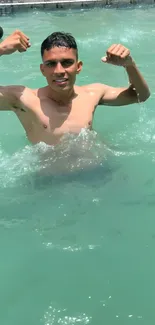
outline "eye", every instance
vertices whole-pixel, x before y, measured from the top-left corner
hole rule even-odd
[[[53,67],[55,67],[57,63],[55,61],[52,61],[45,63],[46,66],[50,68]]]
[[[74,61],[75,60],[70,59],[66,59],[61,62],[61,63],[63,67],[68,67],[72,65],[73,65]]]

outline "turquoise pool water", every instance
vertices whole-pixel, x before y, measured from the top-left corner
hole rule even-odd
[[[33,88],[45,85],[45,81],[39,71],[41,41],[50,33],[57,30],[70,31],[77,39],[81,58],[84,62],[83,70],[76,83],[81,84],[93,82],[101,82],[117,86],[128,84],[127,76],[122,68],[101,64],[100,59],[112,42],[120,42],[130,48],[133,56],[149,84],[151,91],[151,97],[146,103],[122,107],[98,107],[95,116],[93,133],[83,130],[78,137],[66,136],[62,145],[54,149],[43,144],[32,147],[28,142],[18,120],[11,112],[0,112],[0,135],[0,324],[7,325],[21,324],[26,325],[70,325],[74,324],[111,325],[154,325],[155,319],[154,303],[155,296],[155,145],[155,30],[154,24],[155,8],[150,6],[133,9],[96,9],[92,10],[47,12],[37,11],[0,18],[6,36],[18,27],[30,36],[32,47],[27,53],[1,57],[0,74],[1,85],[12,84],[23,84]]]

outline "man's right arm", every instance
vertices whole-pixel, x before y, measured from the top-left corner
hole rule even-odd
[[[16,31],[7,37],[4,41],[0,43],[0,56],[4,55],[8,55],[13,53],[17,51],[21,52],[25,52],[30,46],[29,39],[25,34],[18,30],[16,30]],[[10,110],[15,106],[17,105],[17,99],[16,95],[18,90],[19,90],[19,86],[0,86],[0,110]]]
[[[12,108],[16,106],[16,89],[14,89],[18,87],[14,86],[0,86],[0,111],[11,110],[12,110]]]

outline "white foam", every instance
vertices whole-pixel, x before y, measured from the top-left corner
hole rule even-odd
[[[57,324],[64,325],[69,325],[80,324],[85,325],[90,323],[91,317],[89,317],[84,313],[78,313],[74,316],[69,316],[67,310],[65,309],[55,308],[52,303],[48,308],[47,313],[46,311],[43,318],[44,324],[45,325],[53,325]],[[61,313],[61,317],[60,315]]]
[[[83,169],[92,166],[99,165],[103,159],[105,151],[105,145],[97,140],[97,136],[95,132],[91,132],[85,129],[78,135],[65,135],[63,139],[60,144],[55,147],[46,145],[47,144],[42,143],[32,146],[28,145],[11,155],[6,154],[3,150],[0,150],[0,179],[1,187],[11,186],[19,179],[24,176],[29,176],[34,173],[39,173],[39,175],[47,175],[49,172],[53,175],[57,175],[71,172]]]

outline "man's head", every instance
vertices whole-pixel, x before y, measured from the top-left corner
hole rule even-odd
[[[42,74],[46,77],[48,83],[51,88],[57,90],[67,89],[71,89],[74,84],[76,79],[76,75],[81,71],[82,66],[82,62],[78,60],[78,51],[76,42],[74,38],[71,34],[62,32],[54,32],[46,38],[43,42],[41,46],[41,54],[43,62],[40,66]]]

